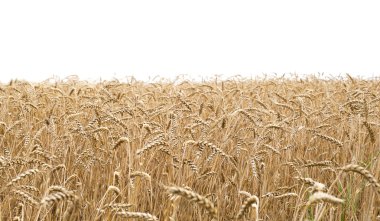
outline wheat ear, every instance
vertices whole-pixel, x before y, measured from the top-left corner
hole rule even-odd
[[[255,220],[259,220],[258,216],[259,204],[259,198],[257,196],[253,195],[249,197],[248,197],[243,204],[240,209],[237,215],[236,214],[236,219],[239,219],[243,217],[246,212],[247,212],[249,207],[251,206],[255,208],[255,212],[256,214]]]
[[[216,218],[217,214],[217,211],[214,205],[210,200],[203,196],[195,192],[181,187],[177,187],[173,186],[174,187],[166,187],[168,192],[171,194],[169,195],[176,195],[181,196],[187,199],[195,202],[199,204],[206,209],[213,218]]]
[[[157,217],[153,215],[148,213],[136,212],[129,212],[123,211],[125,212],[117,212],[116,215],[121,216],[127,218],[137,218],[144,219],[150,221],[157,221],[158,219]]]
[[[379,194],[380,194],[380,184],[372,174],[367,170],[365,168],[355,164],[350,164],[340,168],[340,169],[347,172],[350,171],[358,173],[365,177],[376,189]]]

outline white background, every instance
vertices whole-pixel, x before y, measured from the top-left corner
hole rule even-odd
[[[324,1],[291,0],[283,1],[209,1],[205,0],[175,1],[158,0],[152,1],[139,0],[133,1],[69,1],[36,1],[6,1],[0,0],[0,82],[7,82],[12,78],[40,81],[55,75],[61,78],[70,75],[76,75],[85,80],[111,79],[115,77],[122,79],[131,75],[140,80],[147,80],[155,76],[170,78],[180,75],[186,75],[192,78],[220,75],[226,77],[235,75],[256,76],[290,73],[307,74],[323,72],[327,75],[337,76],[349,73],[354,76],[371,77],[380,76],[380,40],[379,27],[380,17],[378,1]]]

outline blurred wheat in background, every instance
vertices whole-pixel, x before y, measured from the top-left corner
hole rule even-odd
[[[22,81],[11,81],[8,85],[0,85],[0,220],[162,220],[167,221],[208,220],[376,220],[380,215],[380,135],[380,82],[376,80],[361,80],[349,77],[342,80],[324,80],[311,77],[304,79],[240,80],[212,81],[201,83],[183,81],[175,84],[168,82],[155,83],[106,81],[101,83],[89,83],[73,80],[33,84]]]

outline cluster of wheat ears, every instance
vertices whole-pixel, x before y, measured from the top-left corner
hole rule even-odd
[[[34,84],[22,81],[13,81],[0,87],[0,220],[161,220],[166,221],[213,220],[375,220],[380,218],[380,134],[380,81],[355,79],[349,76],[345,80],[324,80],[311,77],[306,79],[239,80],[215,81],[200,83],[184,81],[180,83],[164,82],[149,84],[132,80],[126,83],[110,81],[95,84],[69,79],[55,83],[45,82]]]

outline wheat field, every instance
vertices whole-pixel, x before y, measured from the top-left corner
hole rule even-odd
[[[325,80],[314,77],[303,79],[232,80],[197,83],[188,81],[178,82],[145,83],[132,80],[127,83],[112,81],[95,83],[73,80],[34,83],[15,80],[0,86],[0,220],[160,220],[164,221],[211,220],[217,221],[236,220],[380,220],[380,81],[356,79],[349,76],[344,79]]]

